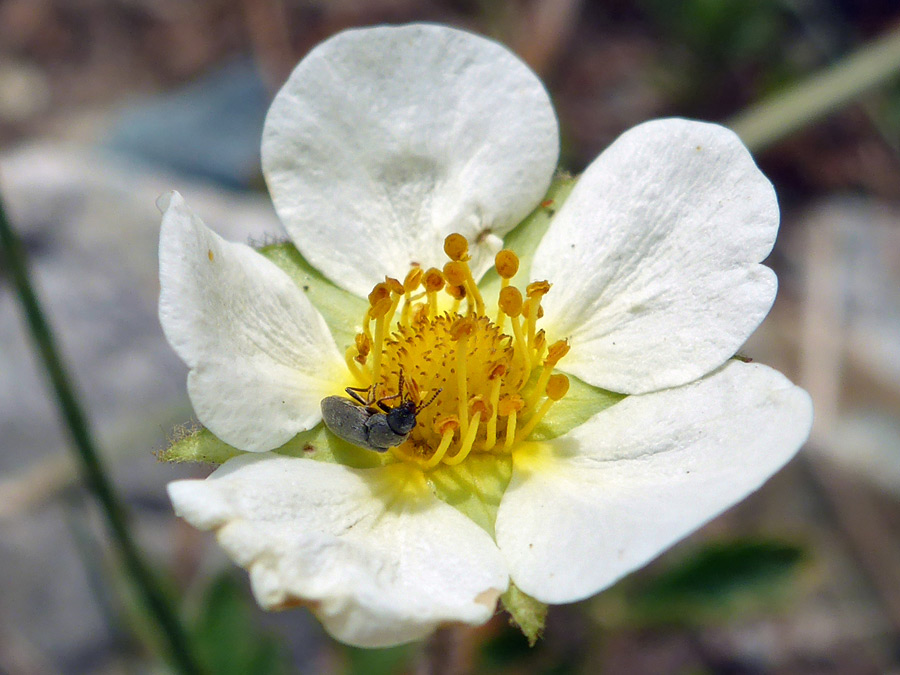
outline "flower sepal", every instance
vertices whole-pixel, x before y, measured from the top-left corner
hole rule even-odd
[[[509,589],[501,596],[502,607],[509,613],[511,623],[519,628],[528,641],[529,646],[533,647],[543,634],[548,607],[548,605],[526,594],[510,581]]]
[[[320,424],[308,431],[302,432],[283,445],[273,450],[274,454],[290,457],[312,459],[328,463],[336,463],[359,469],[379,467],[392,462],[391,456],[368,451],[345,442],[327,431],[323,425]],[[246,454],[253,454],[238,449],[224,442],[207,429],[199,426],[195,428],[185,427],[176,431],[174,440],[166,449],[159,452],[157,456],[161,461],[179,463],[201,463],[219,465],[235,457]]]

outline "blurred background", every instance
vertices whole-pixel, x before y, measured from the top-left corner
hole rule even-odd
[[[778,190],[784,220],[769,263],[779,274],[780,294],[772,314],[742,352],[779,369],[812,393],[817,424],[807,449],[761,490],[644,569],[593,600],[550,610],[544,639],[532,649],[502,614],[458,643],[447,672],[536,673],[900,673],[900,5],[888,0],[0,0],[0,193],[25,245],[43,302],[118,491],[132,514],[135,536],[178,605],[203,662],[213,673],[422,673],[427,667],[423,645],[368,651],[336,645],[304,609],[267,615],[252,602],[244,573],[227,562],[212,540],[174,518],[163,487],[170,479],[207,474],[208,467],[163,465],[154,458],[175,425],[190,418],[184,367],[165,342],[156,318],[158,194],[177,187],[209,225],[229,239],[256,242],[282,235],[259,173],[259,140],[267,103],[298,59],[325,37],[349,26],[420,20],[443,22],[494,37],[518,53],[547,83],[561,120],[564,168],[577,173],[623,130],[653,117],[676,115],[721,122],[736,128]],[[166,672],[158,637],[115,559],[94,501],[81,485],[65,432],[25,327],[10,276],[0,267],[0,674]]]

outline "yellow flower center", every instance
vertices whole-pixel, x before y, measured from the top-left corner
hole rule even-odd
[[[569,383],[565,375],[552,372],[569,348],[565,340],[548,345],[544,331],[536,327],[542,315],[541,299],[551,288],[547,281],[534,282],[526,287],[525,296],[509,282],[518,270],[519,260],[511,250],[501,250],[494,259],[501,283],[498,305],[489,312],[469,268],[468,241],[457,233],[446,238],[443,249],[450,259],[443,269],[412,267],[402,283],[391,277],[376,285],[368,296],[369,306],[363,321],[363,329],[346,353],[347,364],[363,389],[369,390],[369,398],[394,407],[407,397],[416,404],[416,424],[405,441],[391,450],[397,457],[429,469],[443,463],[453,465],[478,452],[509,452],[516,443],[528,437],[555,401],[566,395]]]

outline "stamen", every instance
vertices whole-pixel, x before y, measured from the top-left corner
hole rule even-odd
[[[518,317],[522,310],[523,305],[521,292],[517,288],[510,286],[501,290],[499,301],[500,308],[509,316],[515,338],[514,343],[514,348],[516,353],[523,363],[526,373],[523,381],[527,381],[530,376],[531,368],[531,361],[528,355],[527,345],[524,337],[522,333],[522,328]]]
[[[544,392],[552,375],[553,370],[557,364],[569,350],[569,346],[567,340],[560,340],[551,345],[548,352],[548,356],[543,365],[543,369],[534,389],[527,399],[527,403],[528,407],[533,406]]]
[[[464,286],[453,285],[449,284],[445,288],[446,292],[454,299],[450,312],[452,314],[457,314],[458,312],[460,303],[466,296],[466,290]]]
[[[409,323],[411,306],[411,293],[418,288],[422,280],[424,273],[420,267],[412,267],[406,277],[402,285],[403,287],[404,304],[401,313],[401,322],[408,327]]]
[[[345,361],[348,368],[359,384],[367,384],[368,380],[360,368],[357,362],[361,355],[357,351],[355,347],[351,346],[345,352]]]
[[[503,249],[496,254],[495,259],[495,267],[501,279],[501,291],[510,285],[510,280],[517,273],[519,266],[519,260],[515,253],[507,249]],[[506,314],[500,305],[498,311],[496,323],[502,332],[505,322]]]
[[[500,416],[507,417],[507,422],[505,439],[504,444],[504,449],[510,449],[515,441],[517,420],[517,414],[524,406],[524,401],[520,396],[516,395],[508,396],[501,400],[498,407]]]
[[[450,416],[441,420],[435,427],[435,431],[441,434],[441,440],[436,450],[430,458],[421,465],[425,470],[433,468],[439,464],[445,455],[451,443],[457,428],[459,428],[459,421],[454,417]]]
[[[372,382],[377,382],[379,378],[383,352],[385,328],[389,323],[392,316],[396,308],[396,301],[392,301],[389,296],[379,300],[374,306],[370,308],[369,313],[375,322],[375,330],[373,342]]]
[[[437,313],[437,292],[444,288],[445,284],[445,280],[440,270],[433,267],[425,272],[423,283],[426,290],[428,301],[428,310],[432,316]]]
[[[466,357],[468,351],[467,346],[468,338],[474,331],[474,323],[469,317],[456,320],[450,330],[450,338],[457,342],[456,353],[456,371],[458,395],[458,404],[461,435],[466,436],[468,429],[468,380],[466,371],[467,361]]]
[[[519,258],[510,250],[502,250],[493,258],[501,284],[494,322],[485,312],[484,302],[470,268],[469,242],[457,233],[444,239],[444,251],[450,259],[444,266],[425,269],[414,263],[402,281],[388,276],[372,288],[361,329],[344,354],[351,376],[358,381],[357,387],[388,408],[409,400],[416,404],[416,423],[403,444],[390,450],[393,457],[426,470],[463,463],[472,452],[505,453],[533,432],[555,400],[564,395],[568,382],[565,376],[553,374],[556,364],[569,347],[564,340],[548,346],[547,334],[536,326],[543,313],[541,299],[551,286],[546,282],[535,282],[526,286],[527,299],[510,283],[519,271]],[[539,367],[541,371],[532,381],[531,372]],[[452,302],[438,297],[443,290]],[[507,331],[501,328],[509,317]],[[464,299],[467,309],[459,312]]]
[[[515,437],[515,441],[519,442],[527,437],[533,430],[546,414],[552,405],[563,397],[567,393],[569,386],[569,380],[567,376],[563,374],[556,374],[549,378],[546,389],[547,398],[539,409],[531,418],[526,425],[519,430]]]
[[[526,288],[526,296],[530,299],[527,303],[527,311],[523,312],[527,315],[527,326],[528,344],[530,348],[533,348],[536,329],[536,324],[540,310],[540,303],[543,296],[550,290],[551,286],[547,281],[537,281],[529,284]]]
[[[508,369],[503,364],[499,364],[492,369],[489,378],[491,383],[490,402],[491,412],[486,425],[486,439],[483,447],[485,451],[491,450],[494,446],[496,442],[496,432],[499,402],[500,390],[502,383],[502,379]]]
[[[475,437],[477,434],[479,422],[483,411],[479,409],[475,411],[468,430],[457,453],[451,457],[444,459],[444,463],[448,465],[455,465],[461,463],[470,453],[474,443]]]
[[[453,261],[466,261],[470,259],[468,255],[468,240],[462,235],[454,232],[445,238],[443,247],[446,255]]]

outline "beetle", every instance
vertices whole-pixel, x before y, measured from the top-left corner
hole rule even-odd
[[[418,413],[433,401],[442,390],[436,391],[426,403],[418,405],[410,398],[404,395],[404,380],[401,372],[399,379],[398,394],[375,400],[375,387],[365,388],[346,387],[345,391],[351,398],[339,396],[328,396],[321,401],[321,409],[324,423],[331,432],[345,441],[362,448],[379,452],[383,452],[404,442],[416,425]],[[397,398],[401,401],[393,408],[385,402]],[[367,392],[366,398],[361,397],[359,392]]]

